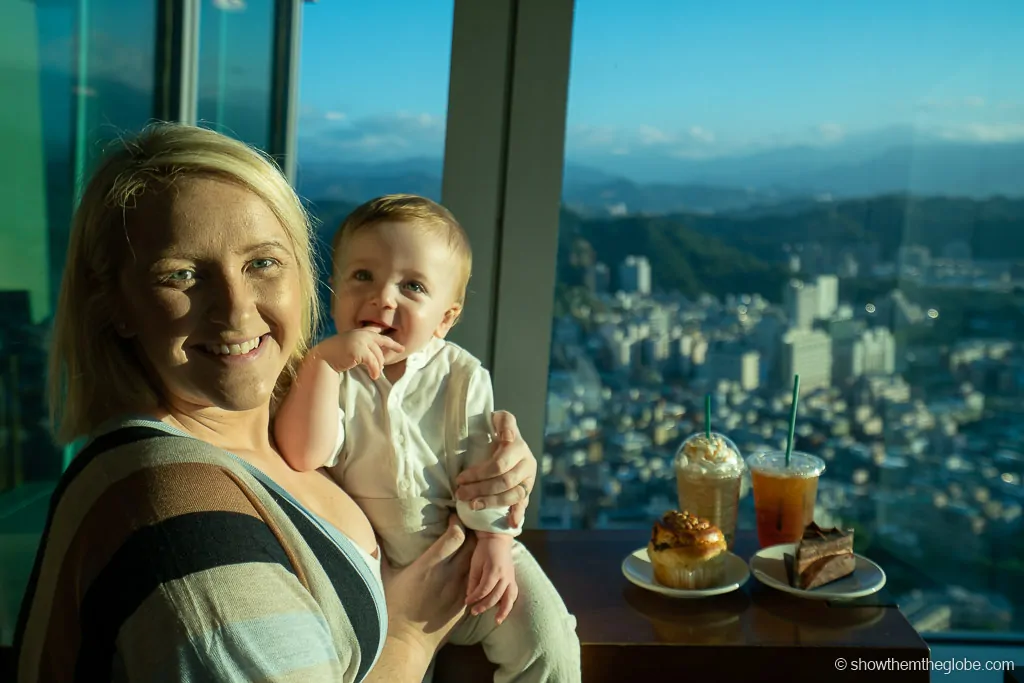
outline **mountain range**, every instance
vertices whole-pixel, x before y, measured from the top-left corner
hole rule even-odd
[[[976,198],[1024,196],[1024,143],[963,143],[890,132],[824,147],[794,146],[745,155],[698,160],[651,156],[638,159],[627,155],[613,159],[589,158],[590,163],[571,158],[565,168],[562,194],[565,205],[585,215],[661,214],[682,211],[698,213],[727,213],[758,209],[790,211],[794,202],[804,206],[821,201],[901,193],[913,195]],[[383,164],[346,164],[320,160],[301,163],[299,185],[303,195],[315,200],[359,200],[387,192],[412,192],[438,199],[441,191],[441,159],[415,158]]]

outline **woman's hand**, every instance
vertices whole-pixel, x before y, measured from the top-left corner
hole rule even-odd
[[[391,570],[384,561],[382,566],[388,614],[388,636],[420,649],[429,661],[466,610],[465,601],[470,563],[475,545],[475,536],[468,537],[455,515],[450,515],[448,530],[424,553],[411,564],[400,570]]]
[[[456,479],[458,486],[456,493],[457,498],[464,501],[471,501],[474,509],[511,506],[509,512],[509,525],[514,528],[521,528],[530,496],[536,481],[537,461],[519,432],[514,415],[505,411],[494,411],[493,416],[493,426],[498,439],[497,447],[491,459],[464,470]]]

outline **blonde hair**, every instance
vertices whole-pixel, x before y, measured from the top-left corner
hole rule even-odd
[[[438,235],[445,239],[452,252],[461,262],[460,280],[457,285],[457,303],[464,304],[466,292],[472,269],[472,253],[467,234],[451,212],[441,205],[421,196],[406,194],[392,194],[370,200],[358,207],[345,218],[332,240],[332,268],[337,266],[339,256],[344,250],[344,245],[353,234],[386,222],[397,222],[409,224]]]
[[[115,328],[114,313],[120,267],[128,252],[126,229],[141,198],[159,194],[181,178],[209,177],[234,183],[258,195],[279,219],[289,239],[298,265],[303,305],[299,340],[275,387],[271,405],[273,411],[291,383],[318,327],[320,312],[316,297],[310,219],[297,196],[272,160],[244,143],[210,130],[181,124],[159,123],[147,127],[136,137],[122,140],[100,164],[90,179],[73,218],[65,268],[54,321],[49,380],[51,417],[58,441],[66,442],[91,433],[106,420],[125,412],[159,408],[161,393],[137,355],[134,344],[122,339]]]

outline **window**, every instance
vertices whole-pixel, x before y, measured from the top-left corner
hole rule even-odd
[[[318,220],[321,263],[329,269],[329,244],[342,219],[360,203],[384,194],[415,193],[440,201],[443,162],[454,1],[423,3],[408,0],[379,3],[316,3],[304,5],[303,15],[297,188]],[[329,301],[325,285],[321,295],[325,304]]]
[[[271,95],[274,30],[274,0],[204,0],[201,5],[199,48],[199,80],[197,117],[199,123],[265,150],[269,148],[271,119]]]
[[[71,214],[81,178],[86,177],[108,142],[124,130],[138,130],[150,119],[153,106],[155,3],[77,2],[57,0],[45,3],[16,2],[0,4],[0,21],[6,30],[5,48],[0,53],[0,138],[6,161],[0,169],[0,201],[10,210],[0,228],[0,645],[11,645],[17,612],[46,516],[49,496],[71,453],[56,448],[52,443],[43,384],[46,373],[47,336],[63,268]]]
[[[795,446],[827,461],[817,496],[816,522],[856,528],[857,550],[879,561],[906,616],[921,630],[1024,630],[1024,431],[1020,426],[1024,400],[1024,174],[1024,47],[1018,38],[1024,19],[1020,11],[958,2],[945,5],[872,3],[837,6],[745,3],[743,11],[650,0],[625,7],[609,2],[577,2],[570,77],[563,190],[544,448],[541,524],[574,527],[641,526],[677,503],[674,456],[683,438],[703,428],[703,395],[713,394],[715,428],[733,438],[744,455],[785,445],[791,376],[799,372],[804,383]],[[753,528],[753,505],[747,482],[740,504],[740,527]]]

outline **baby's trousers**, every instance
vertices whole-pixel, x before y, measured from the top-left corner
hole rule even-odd
[[[488,660],[498,666],[493,683],[577,683],[581,680],[580,645],[576,632],[576,619],[568,611],[561,597],[529,551],[518,541],[513,543],[512,553],[519,593],[516,603],[506,620],[499,626],[495,624],[496,607],[476,616],[469,615],[452,630],[450,642],[457,645],[482,644]]]

